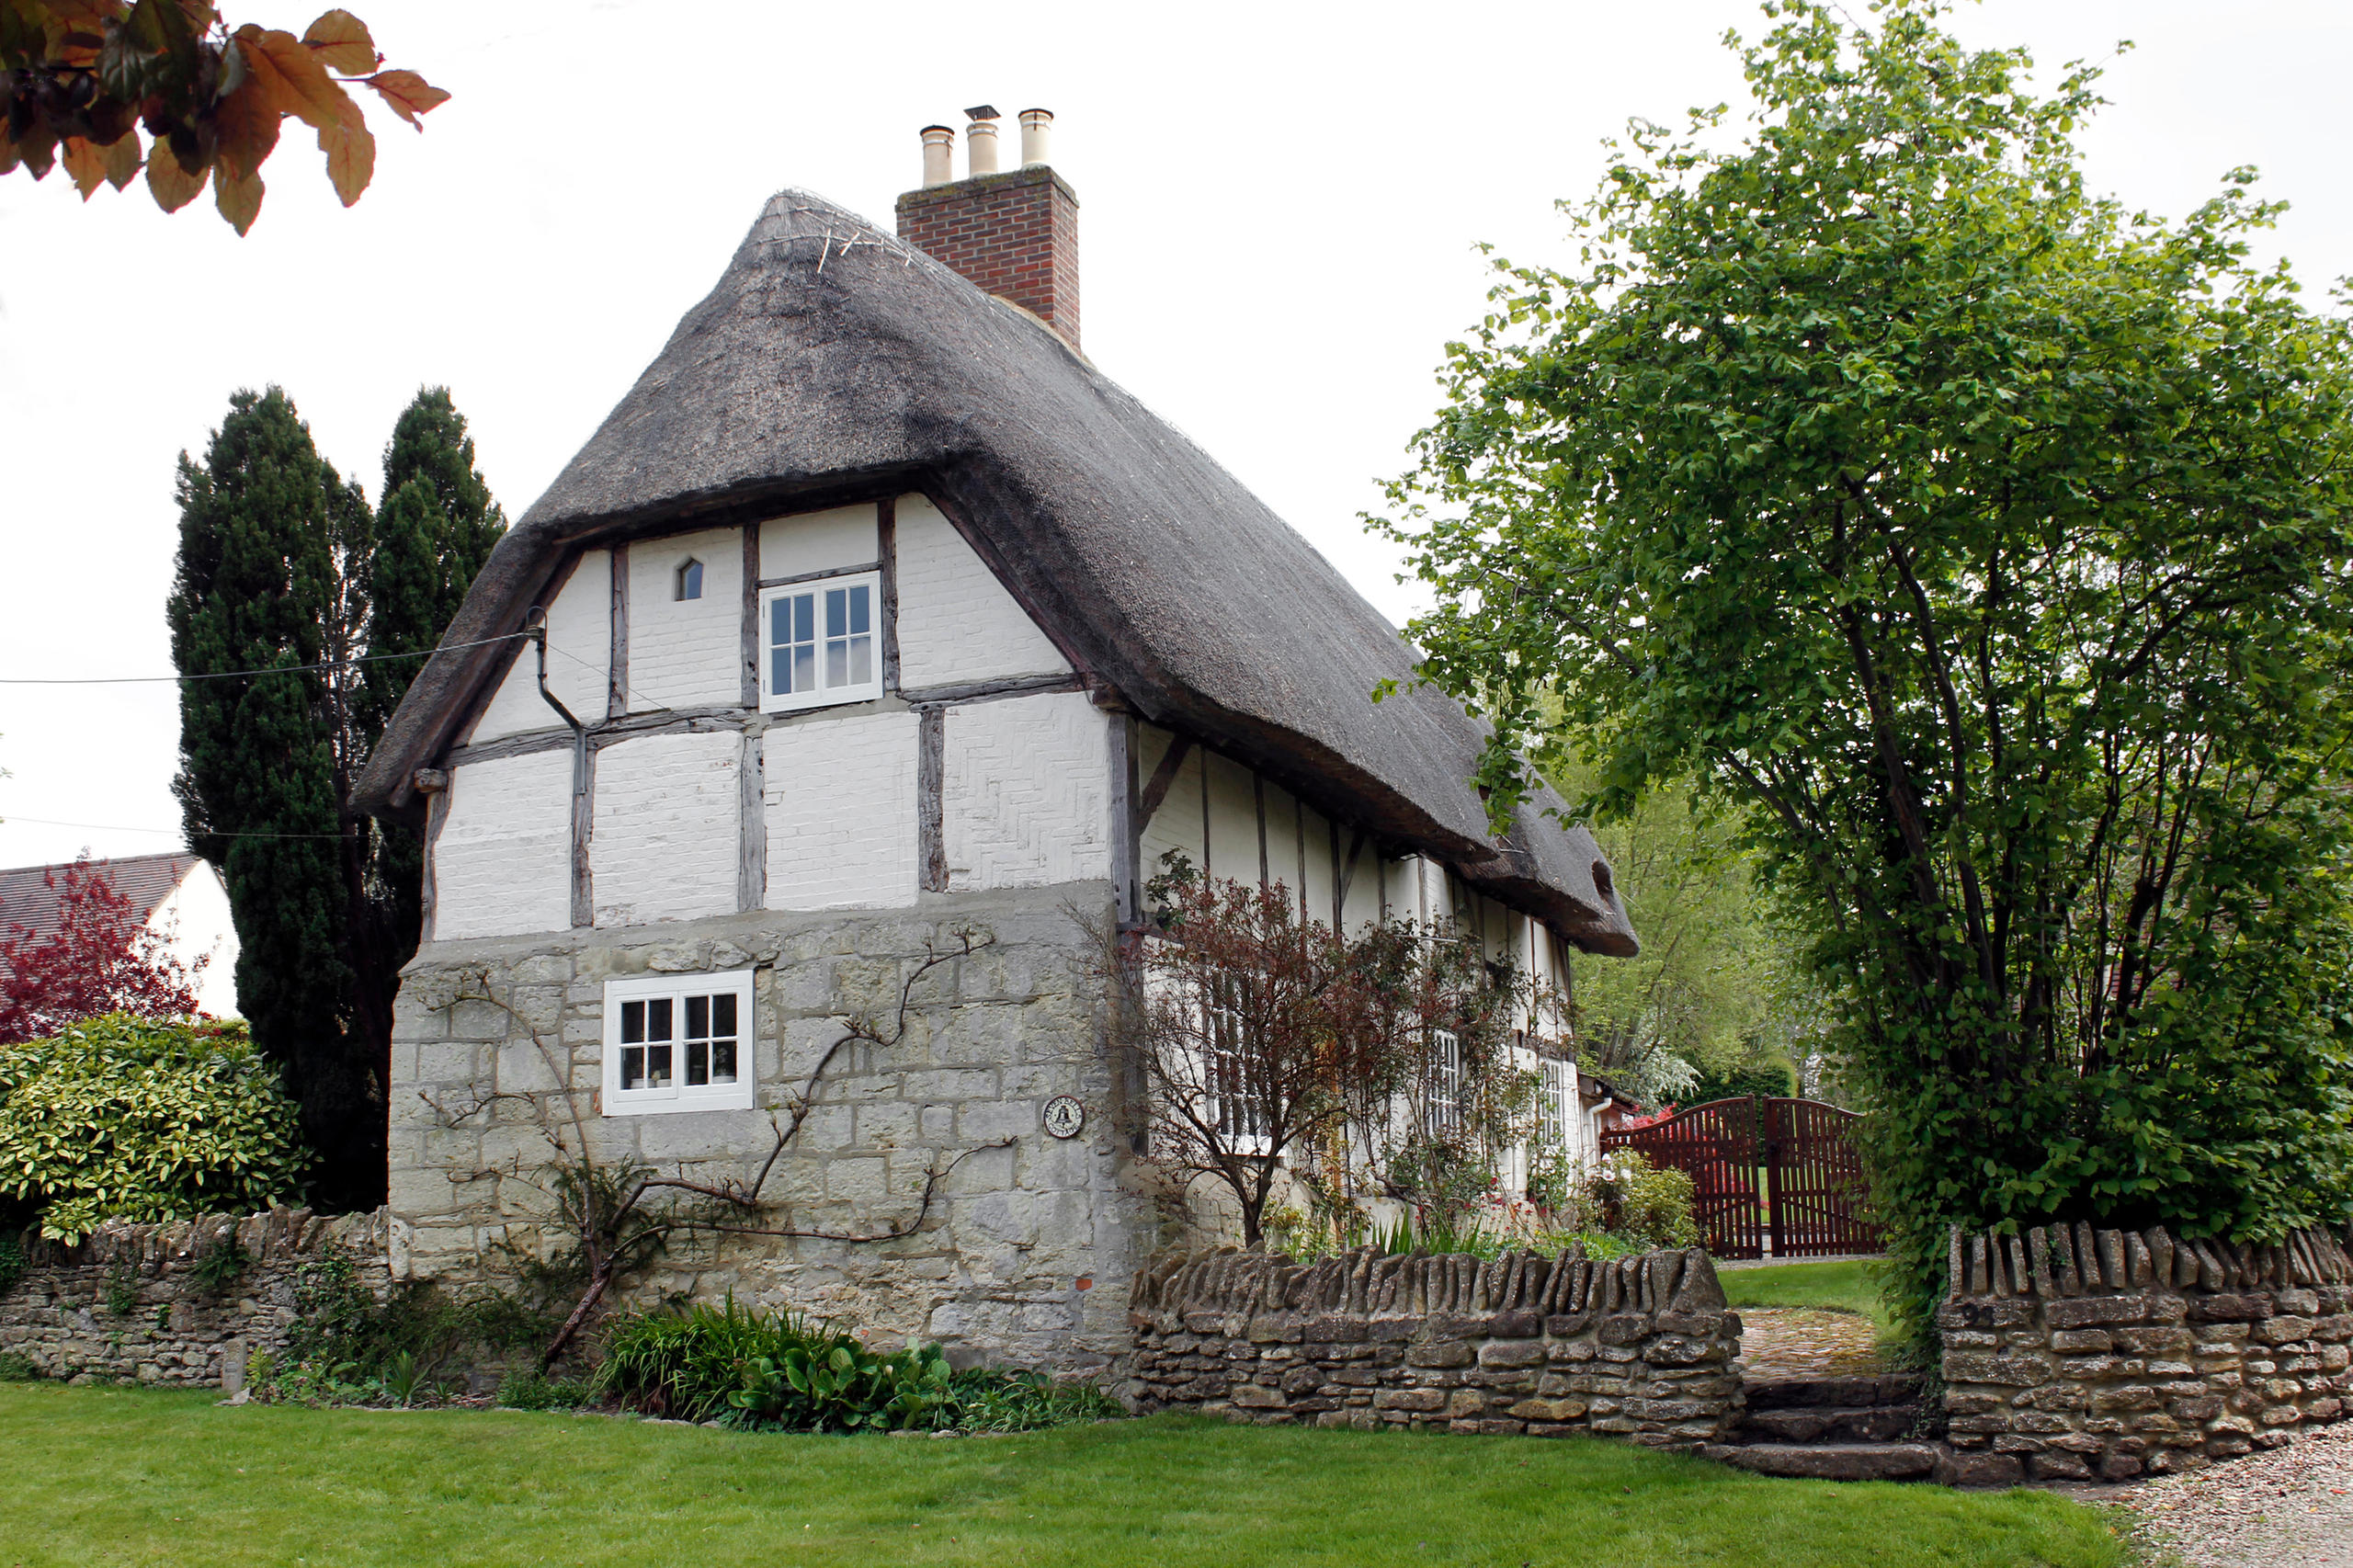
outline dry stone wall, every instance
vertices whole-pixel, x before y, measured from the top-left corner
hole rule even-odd
[[[1735,1424],[1744,1401],[1736,1360],[1740,1330],[1706,1254],[1694,1248],[1604,1262],[1518,1252],[1492,1261],[1463,1255],[1386,1256],[1366,1247],[1306,1266],[1287,1257],[1234,1252],[1161,1257],[1136,1277],[1131,1292],[1131,1398],[1142,1410],[1192,1407],[1254,1423],[1437,1429],[1489,1434],[1616,1434],[1655,1448],[1691,1448],[1720,1440]]]
[[[244,1217],[219,1215],[165,1224],[106,1223],[80,1244],[35,1243],[29,1249],[28,1272],[0,1300],[0,1353],[26,1358],[45,1377],[81,1381],[127,1380],[156,1384],[242,1386],[246,1361],[254,1352],[279,1349],[294,1315],[294,1286],[300,1267],[338,1251],[352,1260],[359,1281],[381,1296],[390,1288],[385,1260],[389,1221],[384,1211],[329,1219],[298,1208]],[[213,1286],[197,1277],[199,1261],[233,1240],[247,1260],[236,1277]]]
[[[2353,1337],[2353,1259],[2339,1238],[2318,1229],[2298,1232],[2279,1246],[2177,1240],[2160,1226],[2140,1233],[2080,1225],[2035,1228],[2019,1236],[1952,1234],[1949,1266],[1955,1289],[1939,1310],[1949,1446],[1981,1458],[1970,1467],[1972,1480],[2121,1478],[2200,1468],[2214,1460],[2284,1444],[2299,1427],[2343,1416]]]

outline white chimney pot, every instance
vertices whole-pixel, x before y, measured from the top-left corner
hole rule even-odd
[[[921,132],[923,147],[923,187],[928,187],[949,184],[953,181],[952,162],[953,130],[948,126],[935,125],[924,128]]]
[[[998,127],[995,120],[974,119],[967,127],[968,149],[968,176],[979,176],[998,172]]]
[[[1051,164],[1050,145],[1052,112],[1040,108],[1029,108],[1019,112],[1022,161],[1023,166],[1042,166]]]

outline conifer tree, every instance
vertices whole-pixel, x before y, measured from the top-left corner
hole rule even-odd
[[[183,686],[183,771],[177,783],[194,850],[222,868],[241,941],[238,989],[257,1045],[282,1066],[321,1165],[316,1201],[335,1208],[367,1208],[382,1200],[391,1025],[399,972],[418,944],[422,856],[415,835],[350,810],[350,786],[422,661],[380,655],[424,653],[435,647],[506,524],[474,463],[472,445],[445,388],[420,391],[387,446],[381,512],[321,459],[284,392],[240,392],[201,465],[181,459],[181,561],[170,612],[176,660],[183,676],[314,664],[332,667],[294,674],[189,681]]]
[[[301,1108],[304,1138],[321,1155],[319,1201],[337,1208],[367,1203],[382,1186],[383,1099],[352,1039],[345,833],[336,742],[348,736],[336,699],[343,683],[314,666],[341,656],[356,642],[345,562],[366,547],[367,502],[322,460],[290,402],[275,387],[261,394],[239,392],[200,464],[182,454],[179,470],[180,551],[168,614],[176,665],[185,677],[252,670],[284,672],[182,682],[181,772],[176,781],[191,849],[222,869],[241,947],[236,971],[239,999],[258,1047],[278,1065]]]

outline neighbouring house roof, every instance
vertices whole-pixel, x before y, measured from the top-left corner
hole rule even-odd
[[[937,503],[1093,684],[1117,691],[1148,720],[1199,735],[1394,843],[1449,860],[1489,892],[1540,915],[1587,949],[1631,955],[1638,943],[1589,835],[1544,815],[1561,803],[1548,793],[1495,842],[1468,781],[1486,732],[1442,692],[1410,687],[1416,653],[1326,560],[1204,451],[1108,379],[1040,322],[849,212],[790,189],[772,198],[713,291],[684,318],[657,358],[527,516],[501,540],[443,641],[453,645],[517,631],[574,549],[687,528],[742,521],[898,484]],[[413,775],[453,739],[477,691],[506,666],[509,649],[481,647],[438,653],[417,676],[358,783],[364,808],[407,816],[418,808]],[[1376,706],[1369,694],[1391,679],[1406,687]]]
[[[72,863],[0,869],[0,938],[15,939],[25,932],[35,946],[48,941],[59,933],[65,873],[74,868]],[[109,878],[115,889],[129,901],[131,917],[143,925],[200,862],[198,857],[181,852],[88,861],[84,869]],[[10,971],[4,957],[0,956],[0,976]],[[47,885],[53,875],[56,886]]]

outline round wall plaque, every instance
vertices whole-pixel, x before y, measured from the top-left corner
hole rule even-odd
[[[1045,1103],[1042,1118],[1044,1129],[1054,1137],[1066,1140],[1076,1137],[1084,1129],[1085,1112],[1081,1102],[1074,1096],[1063,1095],[1054,1096]]]

